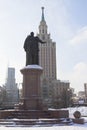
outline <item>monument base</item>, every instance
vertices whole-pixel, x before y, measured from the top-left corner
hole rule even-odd
[[[43,71],[42,67],[38,65],[29,65],[27,66],[22,69],[21,68],[21,72],[23,75],[23,91],[21,100],[22,104],[22,106],[20,106],[21,108],[25,110],[25,109],[30,110],[39,110],[43,108],[42,104],[41,91],[41,83],[40,78],[41,80],[41,75]]]
[[[53,118],[57,119],[64,118],[69,118],[69,114],[68,110],[54,110],[56,111],[50,110],[45,111],[43,110],[17,110],[13,109],[15,110],[1,110],[0,113],[0,119],[14,119],[12,118],[20,119],[39,119],[43,118],[44,119],[49,119],[47,118],[51,119],[55,119]]]

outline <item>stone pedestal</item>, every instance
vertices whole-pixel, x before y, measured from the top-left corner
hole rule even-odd
[[[41,92],[41,83],[40,81],[41,75],[43,71],[42,67],[41,67],[38,65],[29,65],[20,70],[23,75],[23,88],[22,93],[23,91],[22,96],[22,100],[21,98],[22,103],[22,107],[23,109],[32,110],[38,110],[42,109],[42,105]]]
[[[72,119],[74,123],[80,124],[84,124],[84,119],[82,118],[78,119]]]

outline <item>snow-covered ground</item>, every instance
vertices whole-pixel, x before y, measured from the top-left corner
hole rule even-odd
[[[73,113],[77,110],[81,112],[82,118],[84,118],[86,123],[84,124],[72,124],[68,126],[62,126],[57,124],[51,125],[52,124],[43,126],[38,125],[34,126],[36,125],[30,127],[26,126],[27,127],[23,126],[15,126],[17,127],[13,126],[15,127],[3,126],[4,125],[0,126],[0,130],[64,130],[62,129],[67,130],[86,130],[87,128],[87,117],[83,117],[86,116],[87,116],[87,107],[75,107],[73,108],[67,108],[69,111],[70,118],[74,117],[73,116]]]
[[[81,125],[77,125],[73,126],[59,126],[45,127],[0,127],[0,130],[87,130],[87,126]]]
[[[87,116],[87,107],[83,107],[85,106],[81,107],[75,107],[67,108],[69,111],[69,116],[72,117],[73,117],[73,113],[76,111],[80,111],[82,116]]]

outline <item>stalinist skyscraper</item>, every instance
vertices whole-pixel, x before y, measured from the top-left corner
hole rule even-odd
[[[38,37],[44,41],[46,41],[46,44],[40,44],[39,47],[39,65],[43,67],[43,78],[50,80],[56,79],[56,43],[52,41],[51,36],[50,38],[50,34],[49,34],[47,29],[48,29],[45,19],[44,14],[44,7],[42,7],[42,15],[39,27],[39,32]]]
[[[42,91],[43,103],[47,104],[48,107],[57,106],[58,108],[57,104],[59,104],[59,99],[64,102],[62,98],[63,93],[64,91],[66,92],[70,87],[69,88],[70,83],[65,81],[57,80],[56,75],[56,44],[51,38],[50,33],[48,33],[48,27],[45,20],[44,13],[44,7],[42,7],[42,14],[40,23],[39,28],[39,33],[37,34],[39,38],[43,40],[44,41],[46,41],[46,44],[39,44],[39,65],[43,67],[43,73],[42,82],[40,83],[42,83],[41,87],[42,85]]]

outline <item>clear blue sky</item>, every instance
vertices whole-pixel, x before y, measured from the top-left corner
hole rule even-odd
[[[16,71],[16,81],[20,83],[21,81],[22,83],[22,76],[20,72],[20,69],[25,66],[25,53],[23,49],[23,47],[24,41],[27,35],[32,31],[34,31],[36,35],[37,33],[41,18],[41,7],[44,6],[45,8],[45,19],[48,26],[48,32],[52,34],[51,35],[52,40],[56,42],[57,68],[57,75],[58,79],[63,80],[69,80],[71,84],[71,87],[75,88],[76,91],[83,90],[84,90],[84,83],[87,82],[87,29],[87,0],[0,0],[0,62],[0,84],[4,84],[6,77],[7,66],[8,67],[15,67]]]

